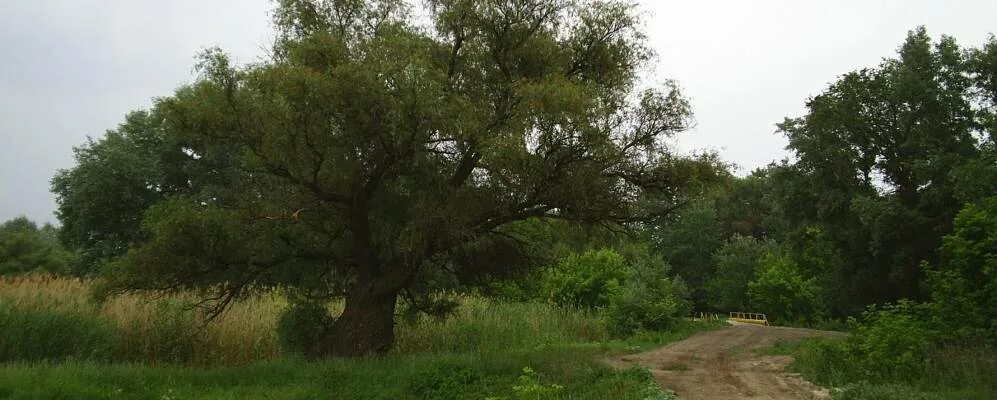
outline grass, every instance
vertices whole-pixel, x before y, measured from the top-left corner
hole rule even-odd
[[[774,346],[759,350],[768,354],[791,354],[796,359],[789,369],[820,385],[831,388],[835,399],[862,400],[926,399],[955,400],[993,399],[997,389],[997,382],[993,378],[997,373],[997,355],[993,349],[973,344],[969,344],[933,349],[926,357],[920,371],[901,377],[881,378],[889,374],[873,371],[862,371],[846,353],[844,339],[815,338],[793,343],[778,343]]]
[[[640,369],[616,371],[597,361],[610,353],[638,351],[682,338],[718,324],[681,324],[668,332],[644,332],[623,340],[611,339],[597,314],[541,303],[516,303],[462,296],[459,312],[444,319],[425,318],[412,322],[401,322],[396,328],[397,345],[390,355],[371,359],[307,361],[281,351],[275,333],[276,320],[286,304],[278,293],[262,293],[235,304],[227,313],[207,325],[185,307],[194,297],[184,296],[157,298],[127,295],[99,304],[90,299],[89,282],[40,276],[0,279],[0,399],[47,399],[70,398],[107,399],[296,399],[300,398],[431,399],[537,398],[552,399],[670,399],[655,386],[648,371]],[[523,379],[544,387],[555,384],[564,388],[536,397]],[[531,367],[537,375],[524,375],[523,367]]]
[[[287,359],[234,367],[190,368],[176,366],[112,365],[94,363],[32,364],[14,364],[0,367],[0,399],[23,399],[84,398],[91,399],[312,399],[316,398],[353,399],[480,399],[491,396],[512,396],[524,365],[529,365],[539,371],[541,382],[556,382],[565,386],[565,391],[556,398],[587,399],[645,399],[650,378],[642,370],[614,371],[595,362],[592,353],[549,350],[525,353],[497,354],[484,358],[469,354],[438,354],[394,355],[376,359],[311,362]]]
[[[262,293],[235,303],[229,310],[207,325],[188,307],[197,299],[191,295],[180,295],[163,298],[134,295],[117,296],[99,305],[91,297],[91,283],[82,280],[40,275],[25,276],[0,278],[0,339],[0,349],[10,344],[11,338],[22,338],[16,346],[23,349],[32,338],[52,337],[60,332],[69,337],[107,336],[112,344],[68,340],[46,342],[47,353],[30,352],[36,357],[23,357],[0,350],[0,361],[32,359],[73,359],[88,358],[123,361],[139,361],[150,364],[175,363],[228,365],[275,359],[281,355],[276,334],[276,320],[286,304],[276,293]],[[77,326],[71,329],[53,329],[69,319]],[[41,336],[35,332],[48,332]]]
[[[779,340],[769,346],[760,347],[753,350],[756,354],[767,356],[790,355],[794,355],[798,350],[802,344],[802,340]]]

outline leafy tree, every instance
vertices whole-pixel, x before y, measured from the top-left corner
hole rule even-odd
[[[824,229],[820,226],[809,225],[791,241],[788,241],[784,247],[788,247],[791,256],[800,267],[801,272],[805,276],[814,278],[821,289],[821,303],[832,316],[843,316],[849,314],[841,305],[850,303],[844,299],[854,294],[851,290],[844,286],[842,273],[844,262],[839,250]]]
[[[52,180],[52,189],[58,204],[57,216],[62,224],[59,234],[63,242],[80,253],[78,263],[73,266],[73,272],[79,275],[88,275],[96,273],[101,262],[119,256],[142,237],[140,229],[144,212],[150,206],[164,199],[167,194],[183,192],[190,183],[183,161],[185,157],[179,144],[166,137],[160,125],[162,119],[147,112],[132,112],[116,130],[109,131],[99,140],[90,140],[87,144],[74,149],[76,166],[70,169],[59,171]]]
[[[961,205],[960,194],[976,191],[959,185],[958,172],[980,159],[981,151],[976,134],[980,121],[974,108],[973,91],[979,81],[970,72],[970,57],[948,36],[933,44],[923,27],[909,33],[896,58],[885,60],[879,67],[848,73],[807,104],[808,114],[780,125],[799,161],[784,167],[778,178],[778,197],[783,203],[781,210],[793,216],[786,220],[803,222],[802,226],[820,226],[843,260],[841,274],[845,286],[855,288],[845,309],[854,311],[869,303],[895,300],[903,297],[922,298],[920,262],[936,260],[941,237],[951,230],[951,220]]]
[[[656,252],[663,255],[668,264],[672,266],[672,271],[691,287],[694,301],[698,308],[705,308],[706,301],[705,283],[714,273],[713,253],[723,244],[723,236],[714,205],[714,193],[692,202],[676,211],[671,217],[660,223],[653,226],[651,230]]]
[[[943,239],[941,264],[936,268],[929,268],[928,272],[934,318],[957,338],[997,338],[997,197],[991,197],[978,204],[969,204],[956,216],[954,232]]]
[[[956,193],[958,198],[965,203],[978,201],[987,197],[997,195],[997,37],[992,35],[982,48],[970,50],[967,62],[970,76],[974,86],[971,95],[976,104],[977,126],[981,142],[980,149],[981,155],[978,159],[967,160],[966,164],[951,172],[956,183]]]
[[[770,320],[778,322],[796,322],[813,321],[821,316],[820,290],[814,278],[804,278],[800,273],[799,268],[791,258],[777,252],[769,252],[761,258],[754,280],[748,283],[748,295],[750,304],[758,311],[766,314]]]
[[[641,330],[651,331],[668,329],[690,314],[693,308],[689,291],[681,278],[670,276],[668,266],[661,258],[648,256],[632,262],[622,286],[610,293],[608,305],[604,310],[604,317],[609,331],[614,335],[624,337]]]
[[[560,304],[592,308],[606,306],[613,295],[620,290],[631,271],[627,261],[618,253],[610,249],[601,249],[568,256],[556,266],[547,270],[543,278],[543,291],[549,298]]]
[[[7,221],[0,225],[0,275],[33,272],[63,273],[67,272],[73,259],[72,254],[63,249],[56,236],[56,229],[49,224],[45,224],[40,228],[33,222],[24,217],[19,217]]]
[[[710,308],[719,311],[742,311],[748,309],[748,282],[754,279],[760,258],[767,252],[766,244],[750,236],[736,235],[717,250],[713,257],[713,261],[716,266],[716,272],[706,284]]]
[[[708,163],[667,153],[662,139],[689,127],[689,104],[672,84],[661,90],[637,91],[636,73],[651,58],[631,5],[617,1],[533,0],[509,2],[438,0],[428,2],[432,26],[422,28],[401,1],[281,0],[275,14],[278,36],[270,61],[235,68],[221,51],[207,51],[198,67],[200,79],[158,102],[153,113],[168,138],[182,144],[189,159],[211,182],[172,195],[145,212],[143,242],[107,268],[108,289],[216,289],[213,312],[257,286],[283,286],[308,299],[345,297],[345,308],[311,349],[311,354],[353,356],[387,351],[393,342],[395,304],[401,296],[417,303],[435,289],[502,273],[529,263],[523,252],[526,237],[514,222],[532,218],[580,221],[618,227],[664,215],[686,200],[687,188],[699,182],[703,171],[714,171]]]
[[[771,180],[769,176],[769,168],[758,168],[746,177],[731,177],[722,191],[718,192],[716,202],[716,217],[723,231],[723,236],[729,238],[735,235],[750,236],[760,240],[778,232],[779,226],[773,225],[772,216],[774,205],[769,197],[771,190]]]

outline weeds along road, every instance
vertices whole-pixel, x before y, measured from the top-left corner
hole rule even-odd
[[[754,349],[771,345],[781,340],[798,340],[806,337],[842,335],[839,333],[796,328],[772,327],[736,323],[731,326],[717,330],[699,333],[685,340],[643,353],[616,356],[606,361],[612,366],[622,368],[638,365],[650,369],[660,386],[676,392],[683,400],[752,399],[794,400],[801,399],[830,399],[827,391],[783,370],[793,359],[788,356],[771,356],[757,354]]]

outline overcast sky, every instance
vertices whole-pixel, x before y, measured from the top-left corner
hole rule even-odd
[[[219,46],[241,62],[258,61],[270,40],[269,0],[0,0],[0,221],[24,214],[35,220],[54,222],[55,201],[49,191],[49,180],[57,169],[72,167],[72,148],[116,126],[128,111],[150,107],[152,97],[169,95],[178,85],[191,81],[194,56],[204,47]],[[892,55],[910,29],[924,24],[935,39],[942,33],[954,36],[963,45],[977,46],[997,29],[997,0],[927,1],[896,0],[888,1],[643,1],[642,7],[648,14],[647,31],[659,58],[649,80],[677,79],[692,100],[698,126],[676,140],[682,151],[714,149],[745,172],[786,156],[785,139],[774,133],[776,121],[803,113],[804,100],[820,91],[837,76],[848,71],[877,64],[884,57]]]

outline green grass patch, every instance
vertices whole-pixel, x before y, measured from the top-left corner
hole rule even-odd
[[[993,399],[997,389],[997,382],[993,378],[997,373],[997,356],[992,348],[968,344],[931,349],[924,357],[924,361],[917,371],[905,376],[898,376],[886,371],[869,371],[856,367],[861,364],[845,338],[813,338],[801,341],[794,345],[787,345],[775,350],[776,346],[765,351],[779,352],[788,351],[796,358],[789,370],[799,373],[808,380],[831,389],[835,399],[862,400],[927,399]]]
[[[769,346],[760,347],[753,350],[756,354],[767,356],[792,355],[797,352],[801,344],[801,340],[779,340]]]
[[[16,400],[70,398],[105,399],[291,399],[335,398],[350,399],[482,399],[489,397],[516,399],[524,365],[535,369],[538,383],[563,385],[563,390],[543,398],[558,399],[646,399],[653,387],[650,374],[640,369],[616,371],[598,362],[598,352],[579,350],[568,351],[551,349],[544,351],[516,352],[484,356],[468,354],[430,354],[396,355],[373,359],[312,362],[289,359],[237,367],[217,367],[207,368],[129,364],[106,364],[87,362],[9,364],[0,366],[0,398]]]
[[[15,307],[9,304],[0,303],[0,361],[9,360],[37,361],[111,359],[117,350],[118,339],[117,332],[109,321],[95,316],[63,311],[24,307]]]

